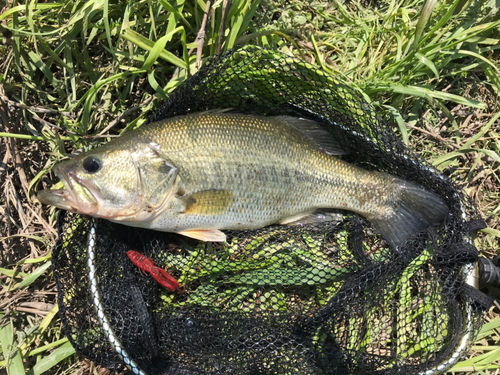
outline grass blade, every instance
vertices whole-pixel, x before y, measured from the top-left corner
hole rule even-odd
[[[427,0],[423,8],[415,29],[415,36],[413,44],[417,49],[420,42],[421,37],[430,17],[437,2],[437,0]]]
[[[408,86],[392,85],[390,86],[379,86],[374,89],[367,89],[367,91],[376,92],[381,91],[385,91],[407,95],[421,97],[426,99],[430,98],[453,101],[453,102],[476,108],[485,109],[486,105],[476,100],[469,99],[461,96],[445,92],[431,90],[427,88],[420,86]]]
[[[226,49],[233,48],[236,44],[236,40],[247,30],[248,26],[253,18],[262,0],[253,0],[245,14],[240,26],[238,33],[235,35],[234,39],[231,39],[228,43],[226,47]]]
[[[14,138],[31,140],[36,141],[46,141],[48,140],[44,137],[40,136],[35,136],[23,134],[6,133],[0,132],[0,137],[5,137]]]
[[[457,371],[464,371],[463,368],[473,367],[475,370],[486,369],[486,368],[490,362],[495,362],[499,358],[500,354],[500,347],[494,350],[471,358],[466,360],[459,363],[449,370],[450,372]],[[495,365],[494,364],[495,368],[500,368],[500,365]],[[492,367],[487,367],[490,368]]]
[[[491,228],[487,228],[480,230],[484,233],[486,233],[494,236],[500,238],[500,230],[496,230]],[[497,322],[498,325],[500,325],[500,319],[498,319]]]
[[[0,15],[0,20],[1,22],[4,18],[5,19],[11,15],[16,13],[23,12],[27,9],[25,5],[18,5],[7,10],[1,14]],[[65,4],[61,3],[49,3],[45,4],[37,3],[34,9],[40,10],[44,10],[49,9],[62,7]]]
[[[152,50],[155,44],[154,42],[148,39],[136,32],[130,29],[127,29],[122,36],[125,39],[131,42],[141,48],[148,51]],[[162,50],[159,57],[176,66],[181,68],[185,68],[185,62],[181,59],[177,57],[172,53],[166,50]]]
[[[436,67],[432,61],[423,55],[419,53],[416,53],[415,55],[419,60],[419,61],[425,65],[433,72],[437,79],[439,79],[439,73]]]
[[[472,152],[481,152],[488,156],[489,156],[495,160],[495,161],[500,162],[500,158],[499,154],[491,150],[484,149],[470,148],[465,148],[457,151],[451,152],[436,158],[432,160],[432,164],[437,167],[439,165],[451,159],[455,158],[460,155]]]
[[[41,359],[33,368],[27,375],[40,375],[49,370],[53,368],[59,363],[63,360],[72,355],[76,353],[70,342],[66,342],[49,355]]]
[[[68,340],[67,338],[63,338],[63,339],[58,340],[46,345],[39,347],[36,349],[28,353],[28,357],[31,357],[39,354],[43,352],[68,342]]]
[[[0,342],[2,350],[4,357],[7,361],[6,370],[8,375],[21,375],[25,374],[25,373],[21,351],[17,346],[14,339],[14,333],[13,324],[10,320],[6,325],[0,328]],[[0,320],[3,318],[3,314],[0,314]]]
[[[404,144],[407,145],[409,144],[409,139],[408,130],[405,123],[403,118],[398,110],[397,111],[394,107],[387,105],[383,105],[383,107],[387,108],[390,112],[394,118],[398,125],[402,138]]]
[[[233,48],[236,40],[242,28],[245,17],[245,13],[247,12],[248,8],[248,3],[239,1],[241,2],[234,1],[231,7],[230,13],[227,18],[233,18],[234,20],[230,28],[229,36],[226,43],[226,49]],[[237,14],[233,15],[231,14],[233,9],[237,9]]]
[[[151,69],[152,65],[156,62],[158,58],[165,50],[166,45],[172,38],[176,33],[181,32],[182,36],[181,37],[185,42],[186,38],[186,34],[184,28],[184,27],[180,26],[168,33],[157,41],[152,47],[150,52],[143,66],[143,69],[147,70]],[[184,61],[185,65],[183,67],[189,71],[189,61]]]
[[[483,127],[482,128],[478,133],[464,144],[460,149],[464,149],[473,144],[487,132],[491,127],[500,117],[500,112],[499,112]]]
[[[500,71],[495,64],[494,65],[491,61],[477,53],[470,51],[464,50],[460,50],[459,53],[462,54],[472,56],[476,58],[477,59],[481,60],[485,63],[492,67],[495,71],[498,77],[499,75],[500,77]]]
[[[34,282],[51,266],[51,262],[48,262],[43,265],[39,267],[34,271],[20,283],[13,288],[12,290],[16,290],[21,289],[30,285]]]
[[[29,50],[28,54],[29,56],[37,67],[45,76],[52,86],[56,89],[59,96],[65,99],[66,95],[63,90],[60,89],[61,84],[60,83],[53,75],[49,68],[48,68],[38,56],[35,52]]]
[[[112,42],[110,29],[109,18],[109,2],[108,0],[104,0],[103,9],[103,19],[105,28],[105,32],[109,47],[109,48],[113,48]]]
[[[175,5],[178,7],[176,7],[172,5],[165,0],[160,0],[159,2],[163,8],[170,13],[171,13],[171,15],[175,17],[174,20],[176,24],[176,18],[181,19],[185,25],[189,28],[191,32],[195,33],[197,32],[193,26],[184,16],[181,12],[182,8],[184,4],[182,1]]]

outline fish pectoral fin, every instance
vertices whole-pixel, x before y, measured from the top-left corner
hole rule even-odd
[[[226,241],[226,235],[219,230],[187,230],[181,231],[176,233],[192,238],[208,242],[222,242]]]
[[[215,215],[225,213],[234,201],[234,193],[227,190],[204,190],[182,196],[178,198],[183,204],[185,208],[182,214],[205,215]]]

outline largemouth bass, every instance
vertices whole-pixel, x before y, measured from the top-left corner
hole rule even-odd
[[[317,209],[343,209],[362,215],[372,222],[387,242],[394,247],[414,233],[442,221],[449,209],[438,195],[415,184],[384,173],[368,171],[347,163],[332,155],[342,153],[330,135],[311,120],[285,116],[270,117],[217,112],[207,112],[176,117],[149,124],[126,134],[102,146],[62,162],[54,167],[55,173],[63,181],[64,189],[39,191],[38,197],[41,202],[64,209],[129,225],[180,234],[207,241],[225,241],[224,229],[255,229],[277,223],[285,224],[299,221],[307,217],[313,219]]]

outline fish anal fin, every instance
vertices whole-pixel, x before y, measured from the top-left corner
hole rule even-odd
[[[299,226],[311,224],[317,224],[327,222],[340,222],[344,216],[342,214],[337,212],[323,211],[318,211],[313,213],[303,214],[296,215],[288,218],[283,219],[280,223],[281,224],[293,226]]]
[[[222,242],[226,241],[226,235],[219,230],[185,230],[176,233],[192,238],[208,242]]]
[[[234,198],[233,192],[226,190],[205,190],[189,194],[179,197],[185,208],[182,214],[205,215],[216,215],[226,212],[233,202]]]
[[[312,213],[313,212],[308,212],[304,213],[305,212],[283,218],[279,223],[279,224],[284,225],[295,225],[295,223],[298,223],[305,218],[311,215]]]

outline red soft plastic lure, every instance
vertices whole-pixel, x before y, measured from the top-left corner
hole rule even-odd
[[[177,280],[173,277],[165,270],[157,266],[155,262],[151,259],[133,250],[128,250],[127,255],[130,259],[139,269],[145,273],[150,273],[153,278],[161,285],[166,288],[172,291],[179,293],[185,293],[184,287],[181,287]]]

